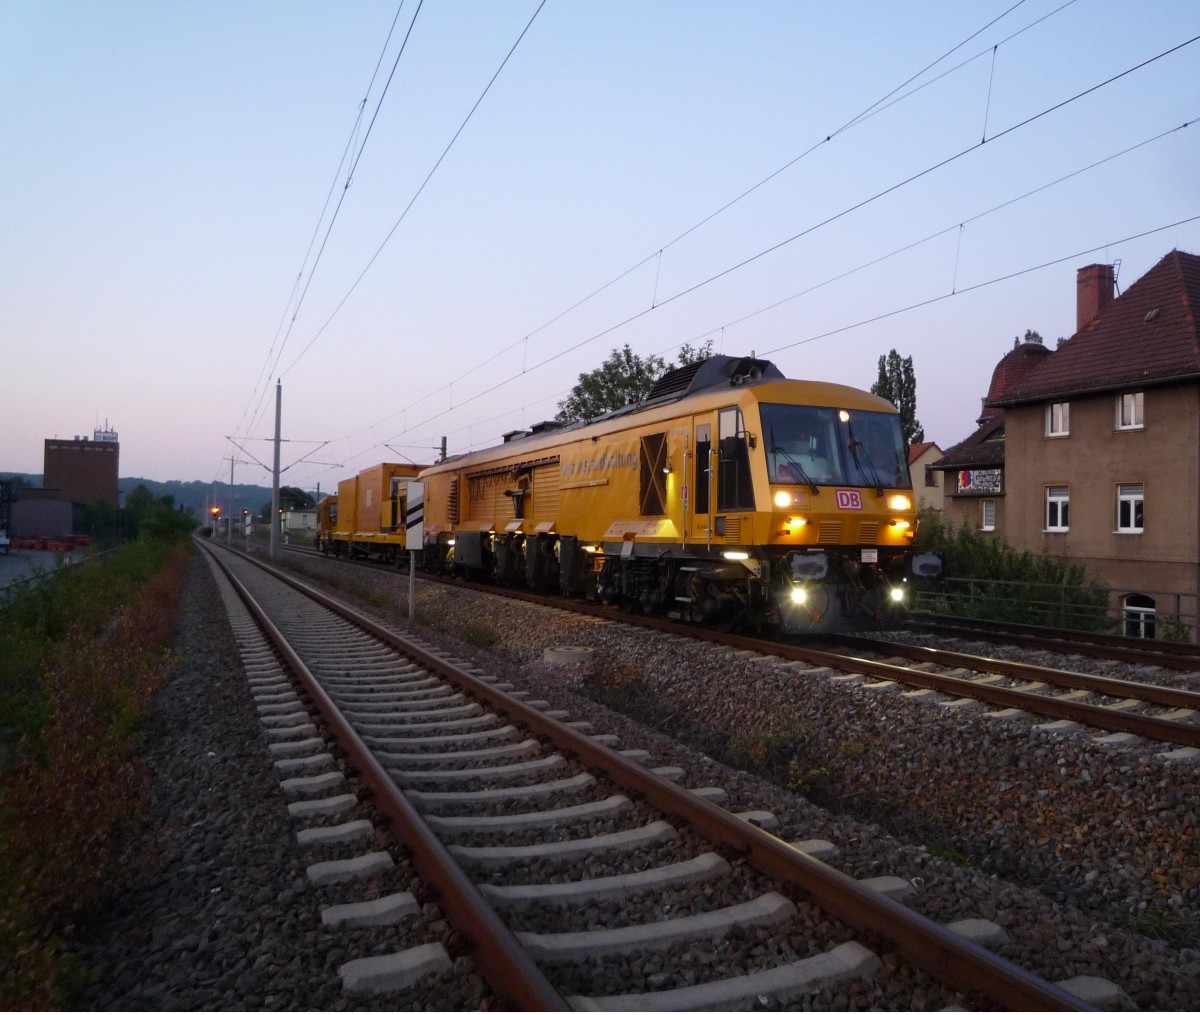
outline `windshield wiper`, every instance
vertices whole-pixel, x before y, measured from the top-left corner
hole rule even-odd
[[[876,494],[881,497],[883,496],[883,485],[878,474],[877,470],[865,445],[855,438],[852,428],[847,424],[850,438],[849,447],[853,460],[860,473],[873,480]],[[857,454],[860,448],[867,467],[865,470],[860,462]]]
[[[794,470],[797,475],[801,478],[801,482],[807,484],[813,494],[817,494],[821,491],[818,486],[807,473],[803,466],[786,451],[783,448],[776,445],[770,449],[772,453],[781,456],[784,460],[788,468]]]

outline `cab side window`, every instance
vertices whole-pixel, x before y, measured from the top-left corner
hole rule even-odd
[[[722,409],[719,414],[718,473],[718,511],[754,510],[753,488],[751,478],[748,443],[742,415],[738,408]]]
[[[696,426],[695,485],[694,511],[698,514],[706,514],[710,511],[709,494],[711,474],[710,456],[712,448],[711,439],[711,427],[708,423]]]

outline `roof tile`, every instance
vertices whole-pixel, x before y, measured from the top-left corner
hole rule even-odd
[[[1002,410],[997,410],[995,414],[985,417],[976,431],[963,441],[947,450],[941,459],[933,463],[935,469],[953,469],[973,467],[1002,467],[1004,463],[1004,415]]]
[[[1005,385],[1000,393],[989,392],[988,406],[1014,405],[1052,397],[1200,378],[1200,349],[1196,323],[1200,308],[1200,256],[1175,249],[1169,253],[1109,305],[1091,322],[1013,382]]]

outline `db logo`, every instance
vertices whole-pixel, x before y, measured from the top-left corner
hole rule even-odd
[[[863,506],[859,490],[836,490],[836,499],[837,507],[841,510],[862,510]]]

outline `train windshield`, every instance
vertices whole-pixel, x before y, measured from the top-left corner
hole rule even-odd
[[[907,464],[907,454],[898,414],[824,407],[761,403],[760,410],[770,483],[802,484],[818,488],[824,485],[864,486],[882,488],[907,488],[911,485]]]

